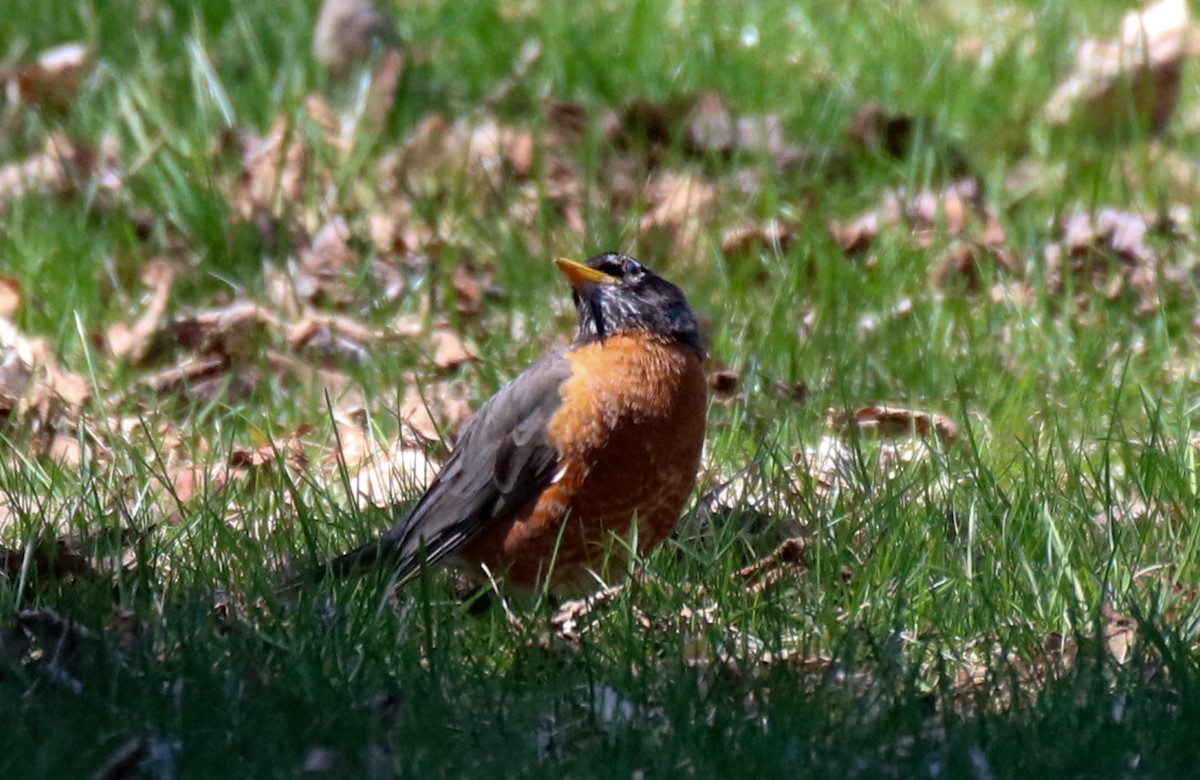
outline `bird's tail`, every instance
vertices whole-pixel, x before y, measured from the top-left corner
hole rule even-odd
[[[292,591],[307,585],[316,584],[328,578],[344,578],[364,571],[388,556],[389,545],[381,538],[341,555],[322,565],[312,567],[289,577],[280,588],[281,591]]]

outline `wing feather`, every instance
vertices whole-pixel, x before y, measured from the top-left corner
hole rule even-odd
[[[401,583],[415,576],[423,565],[432,566],[476,537],[489,521],[511,508],[524,505],[551,483],[561,454],[545,436],[548,424],[562,402],[560,387],[571,376],[571,365],[560,351],[543,357],[502,388],[478,410],[464,430],[449,458],[415,507],[380,538],[334,559],[316,578],[330,573],[341,577],[380,560],[391,562]]]

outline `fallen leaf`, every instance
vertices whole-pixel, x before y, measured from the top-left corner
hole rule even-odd
[[[370,127],[378,132],[384,128],[387,119],[395,106],[406,63],[406,59],[402,50],[396,46],[391,46],[384,51],[374,69],[364,111],[364,117]]]
[[[1017,271],[1017,260],[1002,243],[980,243],[962,240],[953,242],[932,271],[931,277],[935,285],[942,289],[956,288],[970,294],[976,294],[982,290],[986,267],[1001,269],[1012,274]]]
[[[856,256],[865,252],[872,244],[878,235],[880,227],[880,219],[873,209],[846,223],[834,221],[830,223],[829,234],[847,256]]]
[[[740,377],[738,373],[734,371],[725,369],[715,371],[711,374],[709,383],[714,392],[720,395],[730,395],[736,391],[740,382]]]
[[[350,74],[354,67],[365,63],[374,51],[393,48],[398,42],[399,37],[394,23],[389,17],[378,9],[372,0],[324,0],[316,21],[313,36],[313,52],[317,61],[328,69],[335,78],[342,78]]]
[[[279,463],[281,457],[285,465],[298,472],[307,469],[308,459],[303,446],[303,438],[312,430],[310,425],[301,425],[281,440],[268,441],[255,448],[235,448],[231,451],[228,461],[229,468],[250,471],[272,466]]]
[[[925,189],[911,195],[902,190],[888,192],[878,205],[847,222],[832,221],[829,226],[829,234],[848,256],[860,255],[869,249],[884,227],[903,227],[907,229],[905,236],[917,249],[927,249],[937,240],[953,239],[953,243],[934,267],[932,273],[934,282],[944,286],[960,282],[966,291],[977,292],[981,289],[982,269],[985,262],[1012,274],[1018,270],[1016,256],[1007,248],[1005,230],[997,214],[985,204],[977,179],[965,176],[938,190]]]
[[[704,93],[697,97],[691,112],[685,121],[683,136],[688,148],[698,152],[717,152],[728,154],[743,152],[778,156],[785,152],[785,147],[781,117],[776,114],[734,117],[729,107],[721,97],[713,93]]]
[[[693,248],[699,235],[710,223],[716,206],[717,196],[716,186],[709,180],[698,175],[666,171],[655,176],[646,186],[645,191],[649,202],[647,210],[640,219],[639,232],[644,235],[659,230],[669,236],[676,251],[686,254]]]
[[[893,157],[900,158],[907,157],[915,125],[913,118],[907,114],[889,111],[881,104],[876,101],[869,101],[856,110],[851,120],[849,134],[858,144],[871,149],[880,149]]]
[[[15,413],[47,425],[53,423],[62,415],[74,420],[81,414],[83,407],[91,395],[91,385],[86,379],[59,366],[50,355],[47,343],[40,339],[28,339],[7,320],[0,318],[0,416]]]
[[[152,261],[143,269],[143,281],[151,290],[150,297],[142,314],[132,325],[117,323],[108,329],[107,338],[111,354],[118,359],[128,358],[135,364],[141,362],[153,337],[163,329],[163,322],[166,314],[176,270],[171,263],[164,261]]]
[[[31,192],[50,193],[64,195],[81,191],[97,169],[97,155],[90,149],[72,140],[62,132],[55,132],[47,139],[41,151],[21,160],[8,163],[0,167],[0,207],[6,202],[22,197]]]
[[[282,331],[284,326],[275,315],[260,305],[250,301],[239,301],[229,305],[180,316],[171,322],[168,329],[177,345],[204,355],[213,355],[221,357],[230,363],[248,362],[257,356],[260,344],[272,333]]]
[[[376,441],[368,426],[365,410],[359,408],[340,411],[336,418],[338,433],[339,457],[350,475],[349,489],[351,498],[359,508],[393,506],[424,491],[437,473],[437,465],[430,459],[422,448],[411,443],[410,437],[403,436],[386,445]]]
[[[800,537],[793,537],[786,540],[780,544],[768,555],[752,564],[739,569],[734,575],[737,579],[744,580],[751,594],[756,595],[772,591],[787,577],[807,571],[808,565],[806,557],[807,541]]]
[[[945,415],[893,406],[872,404],[859,408],[849,415],[836,411],[831,417],[831,427],[845,436],[852,428],[859,434],[887,437],[897,437],[918,435],[926,438],[933,437],[947,443],[952,443],[958,438],[958,426]]]
[[[1046,105],[1045,114],[1052,123],[1061,124],[1077,119],[1102,132],[1124,127],[1133,115],[1147,121],[1151,132],[1160,132],[1174,112],[1179,98],[1182,72],[1191,33],[1188,3],[1184,0],[1161,0],[1156,3],[1128,13],[1122,20],[1120,39],[1086,39],[1077,48],[1073,72],[1056,90]]]
[[[236,182],[231,200],[235,211],[243,220],[253,220],[263,215],[278,215],[302,200],[306,180],[310,170],[311,150],[290,118],[286,116],[278,116],[265,136],[260,136],[249,130],[241,130],[242,156],[242,169]]]
[[[441,441],[441,435],[437,424],[430,410],[430,403],[422,393],[418,391],[415,385],[409,385],[399,412],[399,418],[408,429],[426,441],[435,442]]]
[[[350,304],[359,295],[357,267],[359,256],[349,243],[352,235],[349,225],[343,217],[338,215],[321,226],[313,237],[310,245],[301,249],[292,275],[297,296],[302,300],[319,306],[330,305],[343,308]]]
[[[266,358],[272,370],[281,379],[290,378],[296,381],[314,397],[323,397],[326,393],[335,399],[341,396],[354,384],[346,373],[325,367],[319,367],[274,350],[267,350]]]
[[[579,103],[549,98],[545,98],[542,102],[544,120],[550,132],[551,145],[572,145],[585,140],[592,121],[591,114],[588,109]]]
[[[289,344],[293,350],[315,355],[320,362],[327,365],[335,361],[357,363],[364,362],[370,353],[370,349],[384,337],[381,331],[344,315],[330,315],[309,313],[286,327]]]
[[[71,42],[55,46],[40,53],[34,61],[18,66],[8,85],[8,99],[14,103],[22,103],[61,111],[69,108],[74,100],[83,77],[91,70],[94,60],[91,50],[83,43]]]
[[[479,356],[477,351],[463,340],[461,336],[446,328],[440,327],[434,330],[431,336],[434,349],[433,362],[438,368],[446,370],[453,370],[468,362],[477,360]]]
[[[21,303],[21,286],[18,280],[12,277],[0,275],[0,319],[11,320],[18,310]]]
[[[605,588],[587,597],[569,600],[561,604],[551,617],[551,625],[554,629],[558,638],[572,645],[580,645],[583,637],[595,622],[595,618],[611,607],[624,589],[624,585]]]
[[[1140,215],[1111,208],[1102,208],[1094,216],[1080,211],[1071,215],[1061,223],[1062,241],[1047,245],[1043,252],[1046,282],[1049,289],[1057,293],[1065,292],[1069,281],[1083,294],[1089,291],[1099,291],[1109,299],[1116,299],[1127,286],[1135,292],[1139,302],[1138,311],[1143,314],[1158,311],[1160,303],[1157,253],[1144,242],[1148,227],[1147,219]]]
[[[793,226],[772,218],[764,224],[756,223],[747,223],[727,229],[722,236],[721,243],[722,252],[728,256],[744,254],[762,249],[766,249],[776,252],[785,252],[795,238],[795,230]]]
[[[460,314],[469,315],[475,315],[481,311],[485,289],[484,283],[476,272],[472,263],[465,260],[458,263],[454,269],[453,285],[456,295],[456,307]]]
[[[1136,623],[1132,618],[1116,611],[1109,602],[1105,602],[1102,606],[1102,616],[1104,620],[1103,635],[1104,648],[1117,664],[1124,664],[1130,659],[1137,635]]]

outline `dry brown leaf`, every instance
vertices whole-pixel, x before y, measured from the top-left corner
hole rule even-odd
[[[339,145],[345,140],[342,136],[341,120],[337,112],[324,97],[315,93],[305,96],[304,107],[304,112],[309,121],[320,130],[324,140],[335,145],[342,152],[349,151],[348,147],[344,148]]]
[[[1054,292],[1060,293],[1067,290],[1069,278],[1073,286],[1084,291],[1097,290],[1110,299],[1118,298],[1126,286],[1133,290],[1139,301],[1138,312],[1149,313],[1157,310],[1160,304],[1157,254],[1144,241],[1148,228],[1148,221],[1140,215],[1111,208],[1103,208],[1094,216],[1081,212],[1073,214],[1062,222],[1062,241],[1046,246],[1043,254],[1047,286]]]
[[[49,345],[43,340],[27,338],[6,320],[0,318],[0,416],[6,416],[14,412],[48,425],[54,423],[63,415],[72,420],[77,419],[91,394],[91,386],[86,379],[59,366],[50,355]]]
[[[755,595],[772,591],[787,577],[807,571],[808,565],[806,557],[807,541],[800,537],[793,537],[786,540],[780,544],[768,555],[752,564],[739,569],[734,575],[737,579],[745,581],[750,592]]]
[[[382,255],[389,255],[409,249],[413,249],[417,247],[407,247],[401,229],[400,220],[395,214],[381,211],[371,213],[368,219],[368,234],[375,251]]]
[[[186,358],[169,367],[142,378],[139,383],[153,393],[161,395],[176,392],[196,391],[200,385],[213,380],[220,380],[226,373],[229,366],[227,357],[216,355],[203,356]],[[207,393],[197,392],[197,397],[207,397]]]
[[[740,375],[735,371],[727,369],[722,369],[711,372],[709,379],[709,385],[717,395],[730,395],[736,392],[740,383]]]
[[[324,364],[335,362],[361,363],[368,357],[370,348],[384,336],[381,331],[344,315],[323,315],[309,312],[297,321],[287,326],[288,341],[293,350],[313,354]]]
[[[978,181],[971,176],[956,180],[940,190],[922,190],[911,196],[900,190],[887,193],[879,205],[847,222],[831,222],[829,234],[848,256],[860,255],[870,248],[884,226],[905,226],[908,230],[907,238],[919,249],[928,249],[937,238],[953,240],[932,271],[933,281],[941,286],[958,286],[969,292],[981,291],[985,264],[1010,274],[1018,270],[1017,258],[1007,247],[1005,230],[997,214],[984,203]]]
[[[428,487],[437,471],[437,465],[430,460],[423,449],[411,443],[409,437],[403,436],[385,446],[376,440],[369,429],[365,410],[360,407],[340,410],[336,417],[339,451],[338,455],[350,475],[350,497],[360,508],[392,506]]]
[[[700,152],[712,152],[730,153],[738,148],[738,126],[730,108],[721,96],[714,93],[704,93],[697,97],[689,116],[684,121],[683,136],[691,148]]]
[[[528,175],[532,167],[532,137],[528,130],[504,125],[489,116],[469,130],[466,158],[468,173],[500,185],[507,164],[511,172],[518,177]],[[521,157],[514,158],[514,152]]]
[[[833,429],[844,435],[853,429],[859,434],[888,437],[920,436],[926,438],[933,437],[947,443],[953,443],[958,437],[958,426],[945,415],[893,406],[872,404],[861,407],[848,416],[841,411],[833,412],[830,422]]]
[[[554,628],[558,638],[572,645],[578,645],[594,623],[594,618],[613,605],[625,586],[621,585],[605,588],[587,597],[569,600],[560,605],[551,618],[551,624]]]
[[[656,177],[646,187],[650,200],[650,208],[641,221],[642,231],[658,227],[679,228],[689,221],[706,216],[716,202],[716,188],[712,183],[695,175],[667,172]]]
[[[931,274],[934,284],[943,289],[951,288],[960,289],[972,295],[982,291],[985,275],[984,267],[998,268],[1010,273],[1017,272],[1017,260],[1007,249],[1003,243],[979,243],[972,241],[959,240],[952,243],[941,259],[934,267]]]
[[[360,508],[392,506],[422,493],[429,485],[439,469],[420,448],[409,446],[398,439],[388,447],[378,449],[353,472],[350,481],[351,497]]]
[[[747,223],[727,229],[722,236],[721,243],[722,252],[727,256],[744,254],[763,249],[782,252],[787,250],[795,236],[795,230],[792,225],[773,219],[764,223]]]
[[[549,98],[542,100],[544,121],[549,131],[548,144],[553,145],[571,145],[586,139],[591,120],[589,110],[579,103]]]
[[[374,51],[393,47],[399,40],[394,22],[376,7],[372,0],[324,0],[316,21],[313,36],[313,50],[316,60],[338,78],[349,75],[353,68],[366,62]]]
[[[397,413],[404,432],[413,434],[417,437],[407,441],[452,442],[458,430],[469,420],[473,413],[471,405],[465,400],[469,393],[467,383],[460,380],[418,385],[418,380],[411,376],[406,378],[407,386],[406,394]]]
[[[67,194],[80,190],[97,169],[97,156],[94,151],[73,141],[63,133],[57,131],[47,139],[41,151],[22,160],[8,163],[0,167],[0,204],[23,196],[31,192]]]
[[[925,440],[932,439],[951,445],[958,437],[958,427],[948,418],[937,414],[881,405],[868,405],[849,414],[831,409],[827,424],[832,433],[823,435],[816,446],[805,448],[797,453],[794,468],[801,474],[807,475],[819,496],[827,497],[860,485],[864,453],[853,443],[851,434],[879,438],[870,465],[884,481],[889,481],[904,473],[907,464],[923,462],[930,457],[931,449]],[[949,487],[953,483],[944,476],[934,485],[938,490],[921,494],[921,499],[925,500]]]
[[[1106,602],[1102,605],[1102,615],[1105,621],[1103,632],[1103,640],[1105,649],[1118,664],[1124,664],[1129,660],[1137,638],[1136,623],[1133,619],[1115,610],[1110,603]]]
[[[643,236],[660,232],[669,238],[675,252],[686,256],[693,250],[700,235],[711,223],[717,200],[717,190],[715,184],[700,175],[668,171],[655,175],[646,186],[645,193],[649,202],[639,224],[639,231]]]
[[[82,79],[92,68],[94,61],[91,50],[83,43],[71,42],[58,45],[40,53],[34,61],[18,66],[9,80],[6,91],[9,101],[15,104],[22,103],[61,111],[69,108],[77,93]]]
[[[344,217],[336,216],[321,226],[313,237],[310,245],[300,250],[296,266],[293,270],[293,280],[297,296],[302,300],[318,305],[347,306],[361,293],[356,289],[358,254],[350,245],[352,233]]]
[[[1153,133],[1160,131],[1174,112],[1179,97],[1182,71],[1192,35],[1188,3],[1184,0],[1162,0],[1128,14],[1123,18],[1120,39],[1089,39],[1082,42],[1076,52],[1073,72],[1052,95],[1046,107],[1046,114],[1051,123],[1062,124],[1077,118],[1102,132],[1126,126],[1127,120],[1134,116],[1147,120]]]
[[[829,226],[829,234],[847,256],[856,256],[862,254],[872,245],[880,230],[880,222],[878,214],[873,210],[863,214],[856,218],[847,222],[832,221]]]
[[[433,362],[439,368],[446,370],[453,370],[468,362],[479,359],[478,352],[457,334],[447,328],[437,327],[431,335],[434,349]]]
[[[0,319],[11,320],[19,308],[21,301],[21,286],[18,280],[12,277],[0,275]]]
[[[893,157],[907,157],[915,123],[910,115],[889,111],[881,104],[875,101],[869,101],[861,106],[854,114],[850,122],[849,134],[858,144],[871,149],[880,149]]]
[[[144,268],[142,277],[144,284],[151,288],[150,296],[142,315],[131,325],[116,323],[108,331],[107,338],[111,354],[118,359],[128,358],[135,364],[142,361],[153,337],[162,330],[176,271],[174,264],[164,261],[153,261]]]
[[[263,214],[277,215],[301,200],[309,170],[311,151],[290,119],[284,115],[276,118],[267,134],[261,137],[248,130],[242,130],[242,171],[235,186],[232,200],[235,212],[243,219],[252,220]]]
[[[299,319],[305,310],[305,306],[300,300],[296,292],[292,276],[289,271],[272,262],[265,262],[262,271],[263,286],[266,292],[266,302],[284,318],[292,320]]]
[[[444,188],[447,178],[458,180],[464,177],[481,197],[490,198],[528,180],[534,172],[538,143],[530,129],[504,123],[489,115],[461,117],[450,123],[443,115],[433,114],[422,119],[402,149],[392,174],[385,171],[386,178],[398,179],[390,187],[397,190],[436,191]],[[451,235],[451,231],[438,231],[444,235]]]
[[[466,262],[460,262],[455,268],[453,280],[453,285],[456,295],[456,307],[461,314],[468,315],[477,314],[481,311],[484,291],[484,287],[471,265]]]
[[[427,399],[414,385],[410,385],[406,391],[406,395],[399,411],[399,417],[407,429],[426,441],[434,442],[441,441],[441,437],[438,426],[431,413],[430,406],[435,401]]]
[[[84,450],[80,440],[77,436],[54,431],[44,446],[40,445],[35,447],[36,454],[69,469],[78,469],[84,461]]]
[[[342,396],[354,383],[346,373],[329,368],[319,367],[274,350],[267,350],[266,357],[273,372],[281,378],[292,378],[316,397],[323,397],[326,393],[335,398]]]
[[[283,331],[283,325],[276,316],[258,304],[247,301],[239,301],[229,305],[176,318],[169,327],[176,343],[180,346],[205,355],[218,355],[232,362],[242,362],[257,355],[258,345],[268,333]]]
[[[384,51],[375,67],[366,101],[364,117],[369,126],[377,131],[382,130],[395,105],[406,64],[406,59],[402,50],[393,45]]]
[[[303,439],[311,430],[311,425],[304,424],[298,427],[282,440],[268,441],[255,448],[236,448],[231,451],[228,461],[229,468],[250,471],[277,464],[281,455],[287,467],[297,471],[302,471],[307,468],[308,460],[303,444]]]

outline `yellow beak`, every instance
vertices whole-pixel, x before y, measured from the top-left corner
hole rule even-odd
[[[588,284],[611,284],[616,283],[617,279],[591,267],[567,258],[560,258],[554,260],[557,266],[568,278],[575,290],[580,291]]]

